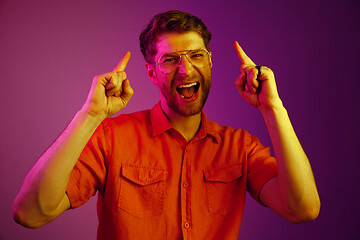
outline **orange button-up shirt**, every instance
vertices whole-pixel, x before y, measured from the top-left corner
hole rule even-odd
[[[150,239],[197,239],[237,239],[240,227],[247,190],[257,201],[261,189],[265,182],[277,174],[276,160],[270,156],[269,149],[260,144],[259,140],[244,130],[218,126],[215,122],[207,120],[203,112],[200,130],[189,143],[173,128],[162,111],[159,103],[153,109],[107,119],[98,128],[83,151],[72,173],[67,189],[72,208],[80,206],[98,191],[98,239],[139,239],[143,240]]]

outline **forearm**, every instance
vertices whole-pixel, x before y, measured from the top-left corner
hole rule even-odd
[[[281,103],[270,110],[263,110],[261,111],[266,123],[274,149],[278,165],[278,176],[274,182],[275,189],[278,193],[280,204],[287,210],[283,210],[291,214],[307,214],[313,211],[316,213],[310,213],[316,215],[320,206],[320,202],[310,163],[295,133],[286,110]]]
[[[26,218],[31,216],[35,219],[47,215],[51,216],[54,211],[61,205],[64,200],[67,184],[73,168],[86,144],[100,123],[101,121],[95,118],[89,116],[80,110],[76,115],[66,129],[52,145],[40,158],[29,172],[25,179],[18,195],[14,203],[14,209],[15,215]]]

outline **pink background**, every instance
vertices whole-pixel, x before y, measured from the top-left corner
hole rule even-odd
[[[159,100],[158,92],[146,75],[143,59],[139,50],[138,37],[140,32],[154,14],[171,9],[185,10],[201,17],[213,34],[211,49],[213,53],[213,84],[205,110],[209,119],[216,120],[221,124],[244,129],[257,136],[267,145],[271,145],[261,114],[242,100],[234,87],[234,81],[238,74],[240,64],[231,44],[237,39],[250,57],[259,65],[267,65],[274,70],[280,95],[289,113],[299,137],[312,163],[322,202],[321,214],[316,221],[304,224],[292,224],[248,198],[239,239],[299,239],[360,239],[360,227],[358,202],[360,198],[358,177],[360,156],[359,137],[359,108],[360,4],[360,0],[326,1],[305,0],[301,1],[278,0],[270,1],[213,1],[209,0],[155,1],[96,1],[0,0],[0,68],[1,82],[0,93],[1,126],[0,142],[1,166],[0,184],[2,196],[0,200],[0,239],[60,239],[95,239],[97,223],[94,198],[83,207],[66,213],[45,227],[34,230],[25,229],[13,221],[11,215],[11,205],[26,174],[37,159],[62,131],[85,101],[93,75],[111,71],[128,49],[133,53],[127,68],[128,77],[136,93],[124,113],[150,108]]]

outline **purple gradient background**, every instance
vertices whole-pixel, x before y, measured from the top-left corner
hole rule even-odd
[[[62,131],[85,101],[93,75],[111,71],[128,49],[133,53],[127,68],[128,76],[135,91],[133,98],[124,112],[132,112],[152,107],[159,99],[158,92],[146,75],[144,64],[138,45],[138,35],[150,18],[158,12],[173,9],[185,10],[201,17],[213,33],[211,48],[213,52],[213,84],[206,108],[207,117],[224,125],[246,129],[261,139],[264,144],[271,145],[262,117],[259,112],[245,103],[237,93],[234,82],[239,72],[239,61],[233,49],[233,41],[237,39],[250,57],[259,65],[267,65],[274,70],[280,95],[289,113],[296,131],[311,161],[322,201],[321,215],[314,222],[302,224],[291,224],[248,197],[239,239],[291,239],[295,240],[312,239],[360,239],[359,182],[357,178],[359,174],[359,104],[360,0],[326,1],[305,0],[301,1],[280,0],[276,1],[197,1],[193,0],[171,1],[39,1],[21,1],[1,0],[0,5],[0,23],[1,125],[0,148],[1,160],[0,239],[95,239],[97,223],[95,209],[96,197],[91,200],[81,208],[67,212],[53,222],[42,228],[34,230],[25,229],[12,220],[11,205],[27,172],[42,153]]]

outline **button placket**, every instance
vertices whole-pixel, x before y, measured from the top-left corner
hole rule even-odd
[[[188,159],[188,152],[187,147],[188,149],[189,145],[186,145],[183,152],[182,166],[181,181],[181,186],[180,190],[181,198],[182,226],[184,239],[187,239],[188,235],[188,231],[190,227],[191,209],[191,204],[190,200],[191,198],[190,185],[188,179],[189,181],[190,167],[191,169],[190,163]]]

